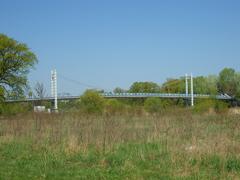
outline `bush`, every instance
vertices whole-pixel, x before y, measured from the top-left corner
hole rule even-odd
[[[97,92],[93,90],[88,90],[81,96],[80,101],[80,106],[82,110],[86,113],[93,114],[101,114],[103,112],[104,106],[104,98]]]
[[[215,103],[214,100],[210,99],[205,99],[203,100],[197,100],[194,106],[194,112],[201,113],[209,112],[210,110],[214,110]]]
[[[144,103],[144,108],[147,112],[151,113],[155,113],[160,112],[165,109],[170,105],[170,101],[166,100],[161,100],[160,98],[156,98],[152,97],[153,98],[148,98]]]
[[[219,100],[215,102],[215,107],[214,107],[216,112],[219,113],[224,113],[228,111],[228,108],[229,104],[223,101],[219,101]]]
[[[200,113],[210,112],[212,110],[217,113],[226,112],[228,109],[228,104],[225,102],[217,100],[209,99],[205,99],[203,100],[198,100],[195,105],[194,107],[194,111]]]
[[[125,110],[125,105],[119,101],[115,99],[110,99],[106,101],[105,106],[105,111],[110,114],[119,114],[124,112]]]
[[[15,115],[19,113],[25,113],[30,111],[31,109],[32,111],[32,107],[31,104],[25,103],[1,103],[0,106],[0,114],[3,115]]]

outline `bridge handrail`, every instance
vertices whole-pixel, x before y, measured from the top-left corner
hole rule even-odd
[[[126,98],[130,97],[139,98],[155,97],[170,98],[191,98],[191,94],[185,95],[187,94],[179,93],[180,94],[174,93],[103,93],[101,94],[103,97],[110,98],[118,98],[116,97],[123,98],[127,97]],[[218,99],[227,100],[233,99],[232,97],[226,94],[215,95],[201,94],[194,94],[194,98],[214,98]],[[35,98],[31,97],[33,98],[21,99],[8,99],[4,102],[24,102],[29,101],[54,100],[54,97]],[[63,100],[77,99],[81,97],[79,96],[58,96],[58,99]]]

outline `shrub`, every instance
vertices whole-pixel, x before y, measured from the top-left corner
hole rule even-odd
[[[124,104],[119,101],[115,99],[110,99],[106,101],[105,105],[105,109],[107,113],[112,114],[123,113],[125,109],[125,108]]]
[[[215,111],[217,113],[226,112],[228,109],[228,103],[222,101],[210,99],[206,99],[204,100],[198,100],[195,105],[194,107],[194,111],[200,113],[209,112],[211,110]]]
[[[25,113],[30,111],[31,109],[32,111],[32,105],[27,103],[11,103],[9,104],[5,103],[1,103],[0,106],[0,114],[5,115],[15,115],[19,113]]]
[[[147,112],[152,113],[160,112],[165,109],[170,105],[170,101],[166,100],[162,100],[158,98],[150,97],[152,98],[148,98],[144,103],[144,108]]]
[[[193,110],[195,111],[193,112],[202,113],[209,112],[211,109],[214,110],[215,104],[214,100],[210,99],[205,99],[203,100],[197,100],[196,102]]]
[[[227,103],[223,101],[216,101],[215,103],[215,107],[214,107],[216,112],[218,113],[222,113],[227,112],[228,108],[228,103]]]
[[[93,90],[88,90],[81,96],[80,101],[80,106],[85,113],[94,114],[101,114],[103,112],[104,106],[104,98],[97,92]]]

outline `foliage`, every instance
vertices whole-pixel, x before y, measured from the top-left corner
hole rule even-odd
[[[24,86],[25,88],[27,84],[27,77],[26,77],[28,73],[30,68],[32,68],[37,61],[37,59],[34,53],[30,51],[26,44],[20,43],[17,41],[3,34],[0,34],[0,87],[5,90],[8,94],[10,96],[21,96],[23,93]]]
[[[79,107],[81,109],[80,103],[79,100],[73,100],[71,101],[59,101],[58,103],[58,107],[62,112],[75,111],[79,111]]]
[[[184,93],[185,91],[185,80],[181,79],[166,79],[168,80],[164,83],[163,84],[161,88],[161,92],[168,93]]]
[[[200,113],[210,112],[211,110],[217,113],[225,113],[228,109],[229,104],[226,102],[221,101],[219,100],[209,99],[205,99],[203,100],[197,100],[194,107],[194,111]]]
[[[236,75],[235,76],[237,85],[236,90],[236,99],[239,100],[240,100],[240,73],[236,73]]]
[[[0,106],[0,115],[15,115],[23,113],[25,113],[30,112],[28,111],[32,110],[32,108],[31,104],[25,103],[13,103],[9,104],[5,103],[1,103]]]
[[[93,90],[87,90],[80,98],[80,104],[81,110],[82,110],[87,113],[94,114],[98,114],[103,112],[104,106],[104,98],[97,92]]]
[[[115,93],[125,93],[127,91],[119,87],[117,87],[112,91]]]
[[[158,84],[153,82],[134,82],[131,86],[129,90],[130,93],[158,93],[160,90],[160,88]]]
[[[119,114],[123,113],[125,110],[125,105],[123,103],[116,99],[110,99],[106,101],[105,106],[105,110],[108,114],[112,115]]]
[[[158,98],[151,97],[153,98],[149,98],[145,101],[144,106],[144,108],[147,112],[152,113],[160,112],[167,108],[170,104],[170,101],[169,100],[165,100]]]
[[[222,70],[219,75],[218,86],[218,88],[219,92],[228,94],[228,95],[232,96],[236,96],[238,89],[238,82],[240,79],[238,79],[238,76],[234,69],[230,68],[226,68]]]
[[[202,76],[194,78],[194,93],[199,94],[203,94],[216,95],[218,90],[217,89],[217,77],[215,76],[211,76],[205,77]]]
[[[203,113],[208,112],[212,110],[214,111],[215,103],[215,101],[211,99],[205,99],[201,100],[197,100],[195,103],[194,110],[194,112]]]
[[[229,103],[223,101],[217,100],[216,99],[214,108],[217,113],[224,113],[228,111]]]

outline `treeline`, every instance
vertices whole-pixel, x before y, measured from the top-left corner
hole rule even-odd
[[[99,92],[92,90],[87,90],[80,98],[79,100],[68,102],[70,103],[60,103],[60,109],[67,112],[72,111],[87,115],[104,115],[102,114],[109,115],[142,115],[146,113],[155,114],[171,113],[174,111],[178,111],[181,109],[186,109],[187,104],[186,100],[180,99],[164,99],[152,97],[145,99],[107,99],[102,96]],[[197,113],[214,112],[218,113],[222,113],[227,112],[230,105],[228,102],[212,99],[207,99],[203,100],[197,100],[196,104],[193,109],[188,106],[190,111]]]
[[[225,68],[218,74],[220,75],[199,76],[194,78],[194,93],[197,94],[207,94],[211,95],[224,94],[228,94],[228,95],[233,97],[234,98],[240,98],[240,73],[231,68]],[[158,84],[153,82],[136,82],[132,84],[128,90],[125,90],[121,88],[115,88],[114,93],[121,93],[125,92],[136,93],[185,93],[185,77],[181,77],[177,79],[169,79],[161,85]]]
[[[99,91],[91,90],[87,90],[75,104],[70,107],[75,107],[82,112],[90,114],[93,113],[107,113],[111,114],[122,113],[127,113],[131,112],[138,113],[142,112],[155,113],[161,113],[166,110],[170,108],[179,108],[189,106],[189,100],[179,99],[162,99],[158,98],[136,99],[105,99],[100,95]],[[204,76],[194,77],[194,94],[208,94],[210,95],[225,94],[232,96],[236,103],[240,96],[240,73],[231,68],[225,68],[217,75]],[[181,77],[178,79],[169,79],[161,85],[153,82],[134,82],[127,91],[119,87],[114,89],[114,93],[127,93],[125,92],[134,93],[185,93],[185,77]],[[223,101],[212,99],[206,99],[204,100],[195,100],[195,106],[193,109],[194,112],[205,112],[211,110],[217,112],[225,112],[230,107],[237,104],[233,104],[233,101]]]
[[[59,102],[59,107],[60,111],[78,111],[85,114],[132,114],[153,113],[163,113],[171,109],[190,107],[190,100],[178,99],[169,99],[151,98],[143,99],[145,98],[133,99],[106,99],[101,96],[102,91],[94,90],[87,90],[80,98],[79,100],[66,102]],[[223,101],[211,99],[207,99],[203,100],[195,99],[195,106],[191,109],[195,112],[206,112],[210,110],[217,112],[226,112],[229,107],[238,105],[236,103],[240,96],[240,74],[233,69],[229,68],[225,68],[217,75],[194,77],[194,93],[201,94],[208,94],[212,95],[221,94],[227,94],[235,99],[235,101]],[[121,88],[115,88],[113,93],[121,93],[125,92],[136,93],[185,93],[185,77],[181,77],[178,79],[167,79],[167,81],[161,85],[153,82],[134,82],[127,91]],[[17,104],[1,104],[0,109],[0,114],[11,114],[24,113],[32,111],[33,104],[21,103],[22,104],[15,103]],[[38,105],[43,105],[47,108],[51,108],[51,102],[38,102]]]

